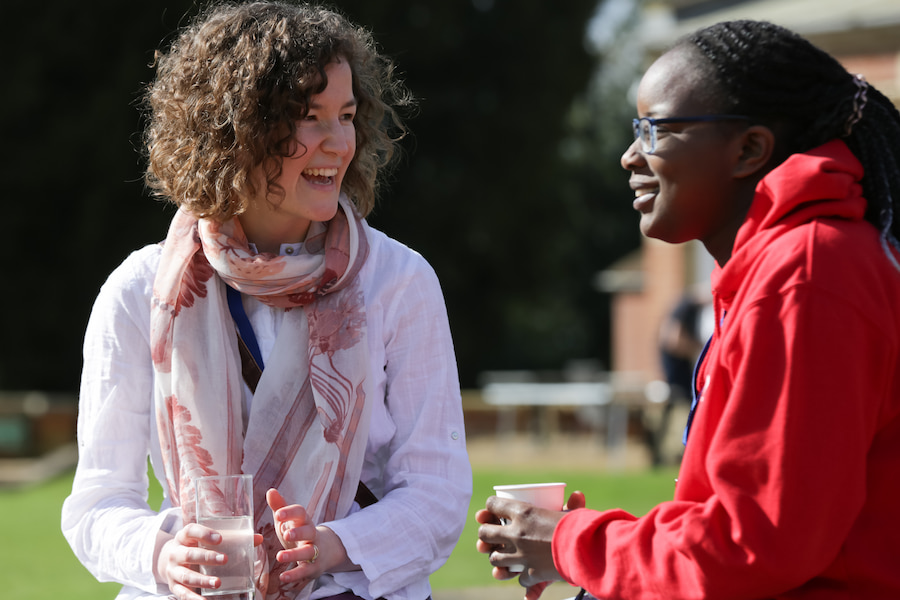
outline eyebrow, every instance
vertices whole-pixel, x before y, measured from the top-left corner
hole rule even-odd
[[[341,108],[342,110],[345,109],[358,106],[358,102],[356,98],[352,98],[352,99],[346,102]],[[309,103],[309,109],[314,109],[319,110],[323,108],[322,104],[316,103]]]

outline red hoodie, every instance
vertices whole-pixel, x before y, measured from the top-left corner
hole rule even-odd
[[[900,274],[885,253],[878,231],[863,219],[866,204],[861,195],[862,166],[842,141],[833,141],[807,153],[793,156],[761,181],[746,221],[738,232],[731,261],[712,275],[718,325],[696,381],[700,394],[674,496],[639,519],[623,511],[575,510],[561,519],[552,542],[555,565],[565,579],[604,599],[865,599],[900,598]]]

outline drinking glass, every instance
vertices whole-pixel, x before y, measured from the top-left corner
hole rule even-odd
[[[253,568],[255,553],[253,543],[253,496],[252,475],[201,476],[195,480],[197,522],[218,532],[222,537],[221,544],[207,547],[227,555],[227,562],[223,565],[200,565],[200,572],[206,575],[217,577],[222,581],[218,589],[202,588],[202,596],[219,596],[229,594],[254,594]]]

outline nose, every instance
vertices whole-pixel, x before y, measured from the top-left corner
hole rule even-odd
[[[338,120],[328,123],[321,146],[324,151],[338,155],[344,155],[355,150],[355,128],[350,127]]]
[[[632,171],[646,163],[645,157],[639,146],[640,142],[636,137],[622,155],[620,161],[621,166],[626,170]]]

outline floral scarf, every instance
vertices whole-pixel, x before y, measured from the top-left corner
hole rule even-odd
[[[151,347],[155,377],[155,406],[169,499],[182,509],[185,524],[195,520],[193,479],[204,475],[253,473],[255,528],[266,540],[258,549],[257,599],[295,598],[295,591],[279,588],[278,574],[287,568],[273,559],[280,547],[265,498],[266,490],[276,486],[288,502],[302,504],[316,523],[343,517],[351,507],[360,475],[368,435],[366,314],[357,274],[367,256],[368,247],[362,222],[344,195],[337,216],[327,223],[313,223],[299,256],[254,255],[237,219],[220,224],[179,212],[171,222],[153,289]],[[255,393],[249,414],[244,417],[244,391],[235,327],[227,306],[225,284],[268,304],[286,309],[279,334]],[[302,597],[307,597],[313,586],[306,586]]]

